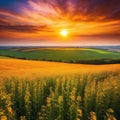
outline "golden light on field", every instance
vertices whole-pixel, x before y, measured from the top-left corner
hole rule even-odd
[[[0,69],[0,78],[10,77],[17,76],[21,78],[23,77],[27,77],[34,78],[35,76],[38,77],[50,76],[63,75],[70,75],[79,74],[94,73],[109,72],[120,71],[120,64],[100,65],[102,66],[95,65],[91,65],[75,64],[64,63],[52,62],[38,61],[26,60],[12,59],[4,58],[0,58],[0,64],[1,62]]]
[[[61,36],[66,37],[68,36],[68,31],[65,29],[60,31]]]

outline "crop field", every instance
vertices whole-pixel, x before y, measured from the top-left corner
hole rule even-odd
[[[0,54],[1,56],[5,56],[17,58],[32,60],[52,61],[59,62],[77,63],[83,63],[87,64],[91,63],[95,64],[114,63],[120,63],[120,52],[114,52],[100,49],[86,48],[35,48],[37,49],[29,48],[23,48],[25,49],[19,48],[15,48],[17,49],[8,49],[4,50],[2,49],[0,50]]]
[[[113,72],[120,71],[120,64],[100,65],[94,65],[76,64],[62,63],[54,62],[40,61],[24,60],[8,58],[0,58],[0,74],[1,80],[4,77],[23,77],[21,76],[25,77],[34,78],[36,75],[36,77],[49,76],[63,75],[80,74],[96,73],[107,72]]]
[[[118,60],[119,63],[120,56],[120,52],[113,52],[105,50],[88,48],[49,48],[25,49],[17,48],[15,49],[1,49],[0,52],[0,100],[0,120],[120,120],[120,84],[120,64],[106,64],[99,65],[95,65],[94,61],[101,59],[110,60]],[[80,60],[87,60],[87,64],[73,64]],[[94,65],[88,63],[89,60],[93,60]],[[20,58],[22,59],[15,59]]]
[[[120,120],[120,103],[119,105],[120,97],[120,64],[100,65],[92,65],[74,64],[53,62],[41,61],[24,60],[16,59],[11,59],[2,57],[0,60],[0,79],[1,77],[0,84],[0,120]]]
[[[16,77],[7,79],[7,78],[0,82],[2,82],[2,83],[0,87],[0,119],[3,120],[120,120],[120,114],[119,116],[120,110],[120,102],[119,104],[120,98],[120,73],[114,72],[115,73],[111,73],[103,72],[105,73],[97,74],[86,75],[64,76],[53,76],[45,78],[34,78],[30,80],[28,79],[22,79],[22,80]]]

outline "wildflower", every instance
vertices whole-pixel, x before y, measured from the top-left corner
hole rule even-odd
[[[47,97],[47,106],[51,106],[51,98],[49,97]]]
[[[26,117],[25,116],[21,116],[20,119],[21,120],[26,120]]]
[[[1,116],[1,120],[7,120],[7,117],[5,116]]]
[[[58,98],[58,102],[59,104],[63,102],[63,96],[59,96]]]
[[[76,120],[81,120],[78,118],[76,118]]]
[[[42,104],[42,108],[41,108],[44,113],[46,110],[45,106],[43,105]],[[39,114],[40,114],[40,113],[39,112]]]
[[[76,92],[76,88],[73,88],[72,92],[71,93],[71,94],[75,94]]]
[[[47,103],[49,104],[51,102],[51,98],[49,97],[47,97]]]
[[[113,114],[114,112],[114,110],[110,108],[106,111],[109,113]]]
[[[4,115],[4,110],[0,109],[0,116],[3,115]]]
[[[105,117],[104,115],[105,120],[117,120],[114,116],[114,110],[110,108],[106,110]]]
[[[82,110],[81,109],[77,109],[78,116],[80,116],[81,118],[82,114]]]
[[[9,107],[7,108],[9,113],[12,113],[12,109],[13,108]]]
[[[72,101],[75,101],[75,96],[73,95],[71,95],[70,98]]]
[[[78,95],[77,97],[77,101],[81,101],[81,96]]]
[[[97,120],[96,113],[94,112],[90,112],[89,120]]]

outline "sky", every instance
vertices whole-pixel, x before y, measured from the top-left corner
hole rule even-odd
[[[59,46],[62,45],[78,45],[76,46],[83,45],[120,45],[120,0],[0,0],[0,45],[57,45]],[[66,37],[61,35],[60,32],[65,29],[68,33]]]

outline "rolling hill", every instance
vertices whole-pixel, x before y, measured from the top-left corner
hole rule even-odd
[[[93,64],[99,64],[120,63],[120,52],[115,52],[101,49],[89,48],[38,48],[34,49],[32,48],[25,48],[23,49],[19,48],[17,49],[1,49],[0,52],[0,56],[4,56],[16,58],[31,60],[35,60],[50,61],[60,62],[75,63]]]

